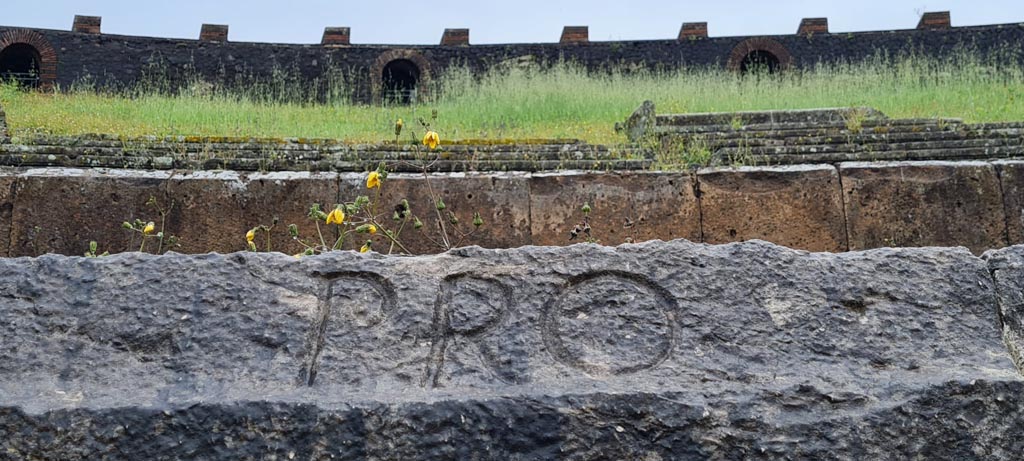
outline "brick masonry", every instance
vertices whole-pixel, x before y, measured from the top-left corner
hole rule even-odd
[[[796,35],[809,36],[813,36],[819,34],[825,34],[829,33],[828,20],[827,18],[804,18],[801,22]]]
[[[680,41],[685,40],[699,39],[708,37],[708,26],[706,22],[696,22],[694,23],[683,23],[683,24],[680,30],[678,38]]]
[[[456,46],[469,45],[469,29],[465,28],[461,28],[457,29],[445,29],[440,44],[443,46]]]
[[[562,34],[559,43],[562,44],[570,44],[589,43],[589,33],[588,26],[564,26]]]
[[[425,225],[421,235],[406,233],[411,252],[436,253],[437,220],[429,203],[424,202],[430,187],[440,194],[465,228],[471,228],[472,214],[479,211],[487,224],[465,243],[497,248],[527,245],[567,245],[583,239],[570,240],[570,232],[582,219],[581,204],[590,203],[593,235],[603,244],[615,245],[628,241],[684,239],[714,243],[759,239],[811,251],[842,251],[894,246],[966,246],[975,253],[1024,242],[1020,211],[1024,198],[1024,162],[889,162],[790,167],[751,167],[736,169],[705,169],[694,174],[679,172],[432,174],[429,187],[421,174],[393,174],[385,183],[380,219],[390,220],[390,207],[407,197]],[[244,233],[250,228],[280,218],[271,243],[274,250],[293,253],[302,249],[287,236],[287,224],[296,223],[305,237],[315,236],[315,227],[306,217],[310,203],[321,203],[325,208],[376,192],[366,190],[364,174],[284,172],[278,173],[194,172],[50,168],[0,169],[0,255],[33,256],[49,252],[74,255],[83,253],[91,239],[100,242],[100,250],[123,251],[139,244],[119,225],[126,220],[158,221],[159,215],[145,203],[152,197],[168,209],[167,232],[182,238],[177,251],[190,253],[239,251],[245,249]],[[388,241],[377,234],[373,248],[386,252]],[[326,240],[337,236],[330,226],[321,225]],[[360,246],[361,237],[349,240],[346,249]],[[258,238],[261,249],[266,244],[262,233]]]
[[[101,17],[95,16],[85,16],[75,15],[72,30],[73,32],[95,34],[101,34]]]
[[[951,28],[951,20],[949,11],[945,11],[943,12],[927,12],[922,15],[917,28],[926,30],[947,29]]]
[[[223,25],[203,24],[201,28],[200,36],[199,40],[206,42],[227,42],[228,40],[229,25]]]
[[[321,43],[323,45],[350,45],[350,27],[327,27],[324,31]]]

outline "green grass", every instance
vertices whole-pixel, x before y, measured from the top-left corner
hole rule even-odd
[[[282,78],[279,84],[263,82],[241,89],[221,89],[199,81],[178,95],[142,87],[113,92],[79,88],[53,94],[24,92],[11,85],[0,85],[0,98],[15,136],[38,132],[58,134],[104,133],[130,136],[145,135],[247,136],[266,137],[327,137],[359,142],[372,142],[393,139],[393,122],[400,117],[406,121],[406,138],[423,133],[415,120],[428,119],[435,108],[440,115],[434,126],[444,139],[576,138],[599,143],[619,143],[625,139],[613,131],[613,124],[626,118],[645,98],[655,101],[659,113],[872,106],[894,117],[960,117],[969,122],[1024,120],[1024,69],[966,55],[944,61],[923,58],[879,59],[855,65],[823,66],[803,72],[791,71],[778,76],[742,77],[723,70],[691,69],[668,73],[621,70],[594,75],[567,63],[544,70],[507,69],[477,78],[461,70],[451,72],[433,92],[439,96],[425,105],[384,107],[349,104],[341,95],[324,103],[286,103],[295,80]],[[308,95],[291,99],[311,99]]]

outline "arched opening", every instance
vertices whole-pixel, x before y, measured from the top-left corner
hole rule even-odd
[[[383,88],[382,95],[383,99],[386,103],[409,104],[416,102],[417,89],[420,79],[420,70],[418,66],[410,60],[406,59],[398,59],[388,62],[384,67],[382,73],[382,80]]]
[[[23,43],[17,43],[5,47],[0,53],[0,80],[8,81],[12,80],[26,86],[34,88],[39,86],[40,80],[40,62],[41,60],[39,51],[31,45]]]
[[[765,50],[753,50],[744,57],[740,64],[740,72],[743,74],[775,74],[780,68],[780,59],[774,54]]]

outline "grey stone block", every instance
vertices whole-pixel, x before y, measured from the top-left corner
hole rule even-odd
[[[757,241],[717,246],[675,241],[608,247],[588,245],[491,250],[470,247],[435,256],[394,257],[346,252],[297,260],[281,254],[122,255],[93,259],[52,256],[0,260],[0,323],[10,326],[0,340],[0,453],[14,458],[255,459],[743,459],[1012,458],[1024,448],[1024,384],[1003,342],[996,310],[996,292],[987,266],[964,249],[886,249],[844,254],[808,254]]]

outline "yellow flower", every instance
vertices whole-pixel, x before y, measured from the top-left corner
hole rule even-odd
[[[369,241],[361,247],[359,251],[361,253],[366,253],[370,251],[370,243]]]
[[[368,233],[371,234],[375,234],[377,231],[377,227],[375,226],[376,225],[370,224],[367,229]]]
[[[253,229],[250,229],[245,235],[247,242],[253,242],[255,238],[255,233]]]
[[[326,224],[334,224],[341,225],[345,219],[345,215],[339,206],[334,209],[327,216],[326,220]]]
[[[380,175],[377,171],[373,171],[369,173],[367,179],[366,184],[366,188],[371,189],[380,187]]]
[[[149,222],[144,226],[143,230],[143,234],[146,235],[152,234],[155,230],[155,223],[153,222]]]
[[[427,146],[431,149],[435,149],[438,145],[440,141],[438,133],[432,131],[428,131],[425,135],[423,139],[423,144]]]

